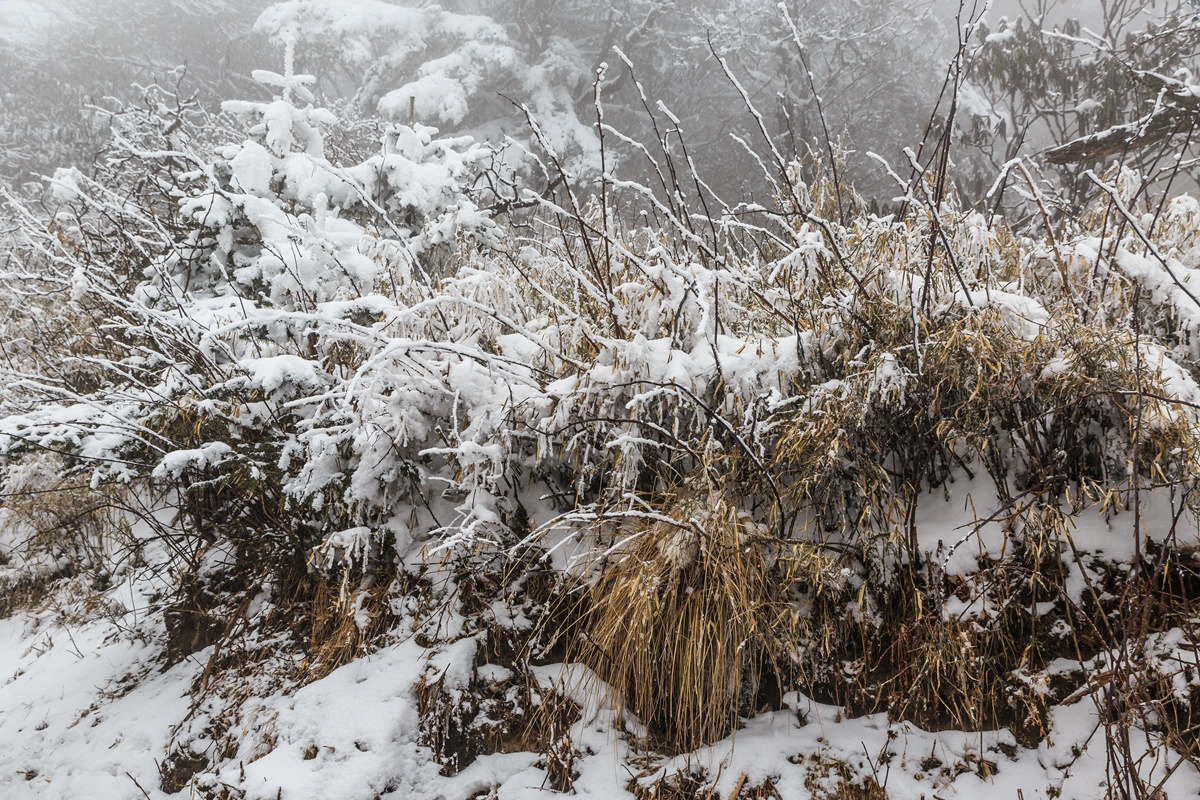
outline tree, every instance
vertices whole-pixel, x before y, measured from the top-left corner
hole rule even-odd
[[[267,0],[198,2],[191,0],[63,0],[38,19],[38,24],[7,41],[0,51],[0,70],[6,77],[0,93],[0,179],[21,184],[66,163],[87,169],[106,141],[105,115],[95,113],[95,107],[115,110],[135,98],[130,85],[163,80],[178,67],[186,64],[192,85],[206,103],[245,90],[250,82],[244,57],[249,51],[250,23]],[[122,19],[122,24],[96,24],[96,20]]]
[[[1190,136],[1191,104],[1187,78],[1195,67],[1200,34],[1190,2],[1174,2],[1155,7],[1124,1],[1105,4],[1098,18],[1084,21],[1064,16],[1057,3],[1043,0],[1019,17],[981,26],[965,89],[971,101],[966,117],[967,174],[963,187],[969,197],[980,198],[1002,166],[1015,158],[1044,154],[1071,203],[1077,205],[1095,187],[1080,177],[1079,164],[1097,165],[1117,156],[1152,179],[1163,163],[1169,170],[1179,149],[1170,142]]]

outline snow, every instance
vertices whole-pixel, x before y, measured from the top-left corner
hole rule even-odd
[[[273,394],[286,385],[310,389],[315,389],[326,385],[327,380],[317,364],[310,360],[291,354],[282,354],[276,356],[244,359],[242,365],[250,376],[250,386],[262,389],[269,394]]]
[[[990,218],[945,212],[950,246],[981,266],[950,281],[940,260],[925,260],[927,218],[862,222],[854,246],[875,272],[848,279],[823,228],[787,219],[767,248],[738,250],[738,239],[758,232],[715,218],[711,243],[690,228],[604,230],[608,207],[595,200],[580,213],[613,257],[583,259],[570,235],[542,240],[498,228],[469,191],[488,152],[466,137],[442,137],[424,122],[458,125],[504,81],[524,90],[539,143],[579,176],[596,167],[596,128],[573,113],[583,52],[552,36],[534,64],[519,59],[506,31],[483,17],[370,1],[300,0],[272,5],[257,26],[277,41],[337,47],[345,61],[382,77],[358,99],[387,115],[375,154],[335,163],[325,135],[344,122],[315,104],[315,78],[292,70],[254,73],[273,99],[223,105],[245,128],[232,142],[188,155],[201,165],[172,190],[175,228],[139,219],[136,204],[68,168],[55,173],[50,196],[86,214],[119,219],[110,236],[146,256],[133,277],[83,257],[83,231],[38,226],[31,241],[74,293],[106,310],[103,331],[125,326],[100,388],[89,393],[19,374],[11,386],[38,399],[0,418],[5,491],[31,491],[62,476],[19,461],[28,449],[63,451],[96,467],[76,476],[95,487],[117,478],[139,501],[162,502],[153,527],[133,525],[136,544],[106,585],[79,575],[55,578],[40,601],[0,622],[0,797],[165,798],[159,764],[183,747],[206,763],[174,797],[221,788],[251,799],[542,797],[551,778],[543,752],[492,752],[451,776],[421,736],[419,684],[434,682],[462,706],[478,686],[526,679],[524,663],[478,664],[489,629],[455,611],[456,596],[399,595],[375,579],[460,581],[481,554],[509,557],[512,539],[543,547],[543,565],[587,583],[604,557],[620,550],[606,522],[671,520],[660,494],[704,499],[695,474],[776,456],[786,430],[841,413],[818,459],[861,471],[842,446],[853,426],[911,409],[914,388],[929,380],[920,353],[949,321],[1041,354],[1022,380],[1060,385],[1128,376],[1090,373],[1055,313],[1077,310],[1068,280],[1036,297],[1024,290],[1026,274],[1061,256],[1080,279],[1109,266],[1179,324],[1156,341],[1129,341],[1127,326],[1103,330],[1164,397],[1139,418],[1152,433],[1195,420],[1200,394],[1185,335],[1200,332],[1200,306],[1189,295],[1200,260],[1190,236],[1200,204],[1181,197],[1166,207],[1162,250],[1083,235],[1062,245],[1017,241],[1008,264]],[[850,715],[795,692],[724,740],[675,756],[642,752],[644,728],[584,667],[530,667],[540,699],[561,691],[583,709],[555,745],[573,753],[575,794],[615,799],[681,771],[699,770],[722,798],[770,779],[782,797],[809,798],[844,781],[884,783],[890,796],[1103,797],[1108,774],[1099,693],[1084,685],[1050,710],[1044,739],[1023,747],[1012,730],[929,731],[876,714]],[[972,581],[1011,554],[1027,531],[1023,494],[1065,517],[1050,539],[1061,551],[1062,591],[1029,604],[1035,624],[1081,602],[1097,570],[1122,568],[1147,545],[1200,546],[1200,526],[1175,487],[1131,488],[1127,442],[1111,431],[1089,431],[1120,472],[1102,488],[1121,493],[1118,503],[1083,502],[1078,484],[1059,490],[994,485],[980,453],[955,440],[945,445],[948,474],[918,485],[903,550],[896,531],[825,520],[807,499],[796,503],[797,541],[833,553],[860,532],[887,542],[877,565],[849,556],[828,571],[837,588],[858,590],[857,620],[878,617],[871,582],[901,554],[925,565],[937,623],[983,626],[999,609]],[[249,631],[284,604],[273,577],[247,562],[232,534],[265,496],[289,517],[252,530],[255,540],[288,540],[288,557],[342,586],[336,598],[359,634],[368,628],[367,592],[383,587],[398,622],[337,669],[308,682],[279,666],[309,654],[277,632],[234,689],[209,684],[216,652],[171,653],[165,612],[185,578],[215,591],[239,568],[254,575],[239,609],[221,609],[222,621]],[[0,519],[6,581],[25,569],[49,581],[68,557],[51,549],[21,562],[29,525],[6,506]],[[1200,794],[1200,775],[1172,749],[1135,729],[1134,756],[1155,750],[1141,767],[1181,797]],[[200,487],[245,494],[235,514],[193,537],[178,508],[197,475]],[[1188,652],[1188,631],[1172,626],[1141,641],[1141,658],[1165,672]],[[1100,677],[1109,652],[1018,676],[1042,697],[1051,678]],[[741,497],[748,530],[766,526],[768,493],[750,478]],[[694,540],[683,532],[660,548],[676,571],[696,565]],[[415,636],[415,606],[445,602],[438,634]],[[531,626],[524,613],[485,597],[484,617]],[[1034,460],[1013,435],[997,445],[1015,472]],[[857,315],[864,309],[905,329],[863,335]],[[1190,698],[1200,678],[1177,669],[1166,684],[1178,699]],[[969,86],[962,97],[969,111],[999,119]],[[996,440],[1034,423],[991,418]],[[651,473],[646,465],[678,457],[680,477]],[[800,496],[807,464],[780,469]],[[577,223],[544,201],[545,219]],[[218,746],[217,720],[236,732]]]
[[[192,689],[211,652],[206,649],[164,669],[160,592],[165,584],[155,570],[130,571],[103,594],[99,613],[73,618],[46,607],[0,619],[0,782],[6,798],[166,800],[158,779],[158,766],[170,746],[205,748],[204,715],[196,717]],[[237,751],[225,753],[213,768],[195,775],[196,787],[232,786],[250,800],[367,800],[391,793],[431,800],[467,800],[483,790],[514,800],[542,796],[549,778],[537,752],[484,754],[459,774],[444,776],[430,749],[421,743],[415,687],[421,679],[440,678],[451,693],[463,691],[472,679],[477,642],[469,637],[432,652],[409,638],[395,639],[306,686],[258,684],[236,709],[246,727]],[[727,739],[675,757],[657,757],[638,780],[644,785],[677,772],[705,771],[717,796],[771,779],[781,796],[804,799],[844,781],[877,780],[893,799],[908,800],[948,793],[981,797],[1071,798],[1103,800],[1107,786],[1107,766],[1098,696],[1086,693],[1050,711],[1049,736],[1034,748],[1019,747],[1010,731],[929,731],[876,714],[848,718],[842,710],[791,692],[779,711],[757,715]],[[543,692],[562,691],[581,705],[582,715],[568,733],[577,753],[573,786],[579,796],[610,800],[627,799],[625,760],[635,753],[628,737],[640,729],[637,719],[609,707],[599,679],[582,667],[536,667]],[[950,496],[926,494],[917,523],[923,547],[937,553],[986,508],[975,509],[974,493],[986,496],[986,478],[955,481]],[[1129,511],[1110,519],[1092,511],[1074,517],[1072,538],[1080,548],[1122,559],[1130,546]],[[1186,635],[1176,627],[1148,638],[1145,651],[1172,676],[1174,691],[1183,698],[1200,683],[1200,670],[1186,676],[1172,660],[1188,652]],[[1192,764],[1146,760],[1144,777],[1164,780],[1168,797],[1189,797],[1200,793],[1200,775]],[[1147,534],[1161,540],[1172,512],[1165,496],[1149,492],[1143,499]],[[963,552],[991,551],[1004,547],[1004,533],[988,523]],[[480,667],[475,679],[495,683],[511,679],[512,670],[493,664]],[[1060,659],[1045,674],[1073,674],[1098,666]],[[206,556],[208,573],[230,563],[231,553],[217,549]],[[1133,731],[1134,757],[1150,746],[1144,734]],[[950,600],[945,613],[962,616],[977,613]],[[956,575],[968,561],[955,556],[946,569]],[[351,548],[357,532],[346,531],[343,544]],[[1191,522],[1187,541],[1200,545]],[[134,533],[149,537],[149,528],[140,523]],[[844,774],[821,765],[843,764]],[[191,797],[186,787],[170,797]]]
[[[989,288],[982,290],[972,290],[967,293],[958,295],[960,302],[966,299],[966,304],[978,309],[993,308],[999,311],[1003,320],[1016,333],[1026,340],[1036,339],[1050,319],[1050,314],[1041,303],[1030,297],[998,289]]]
[[[170,477],[178,478],[188,467],[200,470],[210,467],[218,466],[227,460],[233,452],[232,448],[224,442],[212,442],[197,448],[185,450],[175,450],[165,456],[152,473],[153,477],[160,479]]]
[[[324,800],[333,797],[349,800],[371,800],[381,793],[398,792],[401,797],[434,797],[439,767],[417,742],[418,718],[412,688],[422,673],[422,649],[410,642],[392,646],[340,668],[327,677],[292,694],[251,699],[260,726],[234,758],[228,759],[222,769],[199,780],[227,783],[245,789],[247,800]],[[260,740],[270,737],[270,751],[257,757]]]
[[[947,491],[931,491],[923,495],[918,503],[915,527],[921,551],[934,558],[948,575],[969,575],[975,572],[982,557],[997,559],[1002,556],[1008,540],[1005,509],[997,504],[995,488],[985,476],[970,480],[960,472]]]
[[[270,153],[258,144],[249,141],[229,162],[233,172],[232,178],[238,188],[247,193],[262,196],[268,195],[271,190],[270,184],[273,173],[273,166]]]
[[[59,203],[68,204],[81,199],[80,182],[85,179],[82,173],[77,167],[57,168],[51,180],[51,195]]]
[[[166,585],[151,572],[131,573],[102,595],[96,608],[82,620],[56,611],[53,606],[0,619],[0,745],[0,794],[7,798],[45,798],[49,800],[108,800],[143,797],[139,785],[162,797],[158,787],[158,763],[163,759],[177,724],[187,716],[192,704],[191,685],[204,663],[202,652],[165,670],[161,664],[161,616],[156,612],[154,598]],[[148,528],[140,524],[133,533],[146,537]]]
[[[378,109],[381,114],[397,120],[414,119],[435,121],[456,124],[462,121],[468,111],[468,94],[461,82],[443,74],[434,74],[424,76],[384,95],[378,103]]]
[[[1115,264],[1123,272],[1136,280],[1150,291],[1152,301],[1169,304],[1176,309],[1192,329],[1200,329],[1200,303],[1195,298],[1200,292],[1200,279],[1195,277],[1200,270],[1186,267],[1174,257],[1159,259],[1147,254],[1136,252],[1123,245],[1116,252]]]

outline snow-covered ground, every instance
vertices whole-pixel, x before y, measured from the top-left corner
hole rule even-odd
[[[161,597],[165,579],[144,568],[128,570],[103,593],[88,592],[65,580],[41,604],[0,621],[0,797],[57,800],[122,800],[232,796],[249,800],[370,800],[388,796],[451,800],[487,797],[532,800],[545,797],[551,780],[540,753],[514,752],[485,755],[450,777],[420,740],[416,687],[431,662],[447,673],[462,667],[460,653],[434,658],[411,638],[390,640],[383,647],[299,688],[250,677],[237,699],[211,697],[201,689],[211,646],[166,667]],[[842,783],[875,782],[896,800],[934,797],[1105,799],[1109,774],[1099,692],[1077,691],[1074,701],[1052,708],[1048,734],[1034,749],[1022,747],[1010,731],[928,731],[876,714],[854,718],[793,692],[784,697],[784,709],[754,717],[730,738],[673,758],[638,752],[632,733],[640,726],[598,700],[595,677],[574,668],[547,666],[534,669],[545,690],[563,691],[583,712],[568,734],[575,751],[573,790],[580,796],[618,800],[671,774],[702,775],[716,797],[734,797],[741,788],[771,784],[781,798],[824,798]],[[1200,797],[1200,772],[1176,756],[1163,760],[1148,759],[1142,774],[1163,779],[1167,798]],[[923,539],[931,548],[961,536],[962,501],[931,502],[921,519]],[[211,762],[174,794],[164,792],[160,770],[171,752],[205,753]],[[1122,549],[1121,528],[1094,514],[1079,521],[1077,540]],[[214,719],[232,712],[237,748],[216,753],[212,733]],[[979,553],[1002,544],[1003,535],[982,529],[969,549]],[[1134,756],[1146,751],[1145,737],[1132,731]],[[1060,671],[1078,673],[1086,665],[1063,663]]]
[[[187,724],[192,704],[189,690],[205,662],[205,651],[164,671],[153,646],[130,638],[124,619],[59,626],[49,615],[23,615],[0,622],[0,706],[0,791],[3,797],[76,800],[163,799],[158,769],[178,728]],[[794,694],[787,697],[788,710],[757,716],[732,738],[662,763],[639,778],[643,785],[673,771],[703,769],[715,779],[715,796],[732,797],[737,788],[772,781],[782,798],[818,797],[844,780],[875,780],[895,800],[935,797],[1024,798],[1104,798],[1108,786],[1103,727],[1091,697],[1054,709],[1051,735],[1035,750],[1021,749],[1008,732],[921,731],[908,723],[891,723],[881,714],[846,720],[839,711]],[[455,776],[443,777],[431,751],[417,743],[418,718],[413,689],[425,660],[420,647],[408,642],[391,645],[293,693],[253,698],[260,728],[244,731],[244,749],[195,779],[198,787],[231,786],[253,800],[369,800],[381,796],[455,800],[484,796],[522,800],[545,797],[548,777],[535,752],[486,755]],[[629,749],[611,711],[592,707],[571,731],[572,741],[586,754],[576,762],[575,792],[583,797],[630,798]],[[1186,761],[1165,783],[1168,798],[1200,797],[1200,774]],[[172,797],[195,797],[190,786]]]

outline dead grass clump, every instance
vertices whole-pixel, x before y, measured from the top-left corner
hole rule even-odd
[[[839,761],[825,761],[817,765],[809,774],[805,782],[807,788],[815,800],[888,800],[888,794],[871,775],[857,778],[849,766]]]
[[[6,512],[6,526],[18,533],[20,555],[27,561],[37,561],[41,556],[60,564],[59,569],[74,575],[86,575],[103,582],[112,566],[137,557],[137,547],[131,536],[122,501],[129,487],[107,484],[94,489],[86,483],[86,477],[71,473],[63,457],[51,454],[40,454],[28,458],[18,468],[10,468],[4,482],[5,492],[3,507]]]
[[[620,532],[621,539],[592,589],[590,607],[585,613],[576,657],[586,662],[615,694],[614,701],[635,713],[664,747],[687,750],[727,735],[738,726],[739,712],[753,706],[765,672],[786,663],[794,637],[778,573],[764,541],[763,529],[738,507],[735,498],[712,486],[709,492],[677,497],[660,512],[627,522]]]
[[[208,768],[209,764],[208,758],[203,755],[196,754],[185,748],[177,747],[172,749],[159,765],[160,786],[162,790],[168,794],[173,794],[189,787],[192,783],[194,777]]]
[[[725,798],[713,788],[716,781],[705,770],[694,767],[686,768],[662,775],[656,780],[646,782],[644,775],[630,781],[625,788],[638,800],[784,800],[777,787],[777,778],[768,777],[759,783],[752,783],[744,773],[740,775],[731,792]]]
[[[454,670],[431,668],[416,686],[422,743],[431,748],[445,775],[453,775],[470,765],[481,755],[490,753],[537,752],[543,754],[539,765],[546,770],[552,789],[569,792],[577,775],[574,764],[579,754],[568,732],[581,713],[574,703],[555,692],[544,689],[530,672],[518,665],[511,669],[494,663],[471,664],[468,676],[457,675]],[[483,656],[481,651],[476,654],[476,662]]]
[[[190,655],[220,642],[230,624],[226,601],[215,588],[199,580],[193,574],[182,578],[175,600],[163,609],[163,618],[167,636],[164,644],[163,659],[167,666],[178,663]]]
[[[37,454],[9,468],[0,483],[5,492],[0,505],[0,520],[10,540],[7,550],[0,550],[1,567],[10,567],[0,572],[0,617],[53,602],[63,621],[78,621],[113,610],[102,594],[109,585],[113,572],[123,565],[138,565],[141,555],[139,544],[134,540],[123,508],[129,487],[106,485],[93,490],[80,476],[70,473],[63,458],[50,454]],[[56,594],[50,590],[61,583],[66,591]]]
[[[392,588],[390,582],[378,575],[366,580],[358,592],[344,597],[340,587],[323,576],[312,575],[310,610],[301,619],[311,627],[304,669],[303,682],[319,680],[354,659],[371,653],[395,626],[398,620],[392,609]]]
[[[846,337],[826,353],[822,370],[777,417],[771,472],[787,498],[788,511],[809,522],[795,536],[825,554],[832,566],[803,575],[843,575],[845,579],[796,582],[811,624],[798,630],[803,690],[841,704],[854,713],[884,710],[928,728],[1013,728],[1030,744],[1045,735],[1046,699],[1027,680],[1057,657],[1085,658],[1103,649],[1120,647],[1130,633],[1125,592],[1090,592],[1082,609],[1068,602],[1068,561],[1080,558],[1071,539],[1070,517],[1089,505],[1110,509],[1128,506],[1134,487],[1189,486],[1200,462],[1200,440],[1192,413],[1171,398],[1171,368],[1131,333],[1085,321],[1067,302],[1048,308],[1009,295],[948,302],[955,289],[935,268],[931,295],[941,301],[922,305],[889,274],[867,282],[852,325],[831,311],[811,318],[817,334],[830,327]],[[1006,533],[1002,554],[983,557],[968,577],[946,574],[947,552],[930,552],[917,534],[917,506],[982,473],[996,497],[972,491],[979,508],[993,508]],[[1156,617],[1180,619],[1194,612],[1182,589],[1172,609],[1156,606]],[[1131,577],[1151,567],[1145,553]]]
[[[626,790],[634,795],[637,800],[714,800],[714,794],[707,773],[699,768],[677,770],[652,781],[644,782],[646,775],[634,777],[626,786]]]
[[[428,666],[416,688],[422,742],[432,750],[445,775],[455,774],[485,753],[540,752],[539,766],[547,771],[548,785],[557,791],[570,791],[577,773],[575,767],[579,753],[570,736],[571,727],[580,717],[580,709],[555,688],[544,688],[534,674],[533,665],[556,659],[564,618],[576,602],[540,560],[545,551],[530,547],[510,549],[490,545],[444,552],[438,561],[429,560],[412,585],[399,591],[407,599],[416,642],[428,648]]]
[[[13,578],[0,578],[0,619],[5,619],[19,612],[37,608],[46,601],[50,588],[60,579],[66,577],[64,573],[42,572],[33,575],[22,573]]]

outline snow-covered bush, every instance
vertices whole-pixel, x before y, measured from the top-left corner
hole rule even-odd
[[[271,5],[258,19],[255,29],[280,44],[294,40],[304,54],[340,92],[349,95],[362,113],[378,113],[395,122],[411,126],[419,123],[465,128],[500,142],[503,133],[517,133],[524,123],[511,106],[513,99],[528,103],[543,121],[576,174],[594,172],[598,166],[596,137],[589,124],[579,119],[574,97],[587,85],[591,63],[574,41],[562,36],[544,37],[540,47],[530,48],[501,23],[480,13],[460,13],[443,6],[395,4],[376,0],[292,0]],[[539,24],[549,24],[549,14]]]
[[[629,728],[659,750],[687,750],[732,732],[744,719],[798,691],[857,713],[881,712],[930,727],[1007,728],[1027,747],[1044,740],[1064,658],[1110,671],[1111,726],[1135,727],[1173,764],[1195,757],[1163,720],[1197,701],[1195,673],[1168,673],[1165,652],[1191,635],[1198,467],[1194,200],[1136,205],[1137,175],[1092,175],[1102,199],[1056,235],[1032,239],[985,215],[932,199],[921,176],[906,185],[903,216],[874,217],[846,185],[804,182],[777,150],[763,158],[773,203],[693,208],[650,157],[665,192],[606,176],[590,197],[564,179],[561,205],[530,195],[533,210],[505,228],[480,212],[468,189],[482,149],[423,127],[388,123],[377,153],[359,153],[336,115],[315,105],[310,77],[294,74],[289,57],[283,73],[257,72],[274,100],[231,103],[215,118],[157,89],[147,112],[117,118],[115,147],[94,179],[64,170],[50,184],[59,208],[50,220],[14,200],[25,221],[10,266],[13,290],[42,297],[35,313],[72,324],[25,329],[8,366],[0,455],[13,476],[48,449],[63,459],[61,472],[101,492],[122,484],[178,510],[178,519],[150,528],[174,572],[169,659],[214,646],[200,682],[271,663],[297,683],[351,657],[390,625],[429,649],[421,693],[424,740],[454,772],[483,751],[505,726],[487,715],[506,707],[561,766],[585,755],[533,714],[534,654],[590,667],[591,688],[640,721]],[[274,744],[218,741],[259,712],[248,700],[217,735],[212,707],[177,734],[178,756],[163,785],[174,791],[233,751],[255,760]],[[554,140],[533,129],[549,178],[566,177]],[[484,664],[508,704],[478,700]],[[1129,775],[1149,781],[1149,773],[1110,735]]]
[[[325,158],[322,129],[338,123],[330,113],[313,106],[307,79],[289,69],[283,74],[257,73],[278,95],[271,102],[227,104],[227,112],[247,127],[242,142],[220,143],[237,128],[232,118],[213,118],[154,87],[146,109],[117,117],[114,149],[95,180],[64,170],[51,182],[51,196],[61,205],[48,229],[24,206],[26,241],[15,248],[13,263],[24,266],[20,291],[54,298],[12,324],[32,339],[15,338],[19,367],[7,405],[3,450],[11,455],[49,449],[73,458],[85,481],[153,481],[176,489],[187,525],[201,542],[219,538],[213,523],[229,525],[224,536],[234,536],[239,526],[278,542],[303,562],[321,519],[287,518],[286,480],[301,466],[302,430],[361,364],[363,333],[430,285],[429,271],[471,235],[487,236],[489,225],[462,189],[479,150],[463,139],[438,139],[433,129],[390,126],[375,152],[336,165]],[[39,314],[69,326],[34,327]]]

